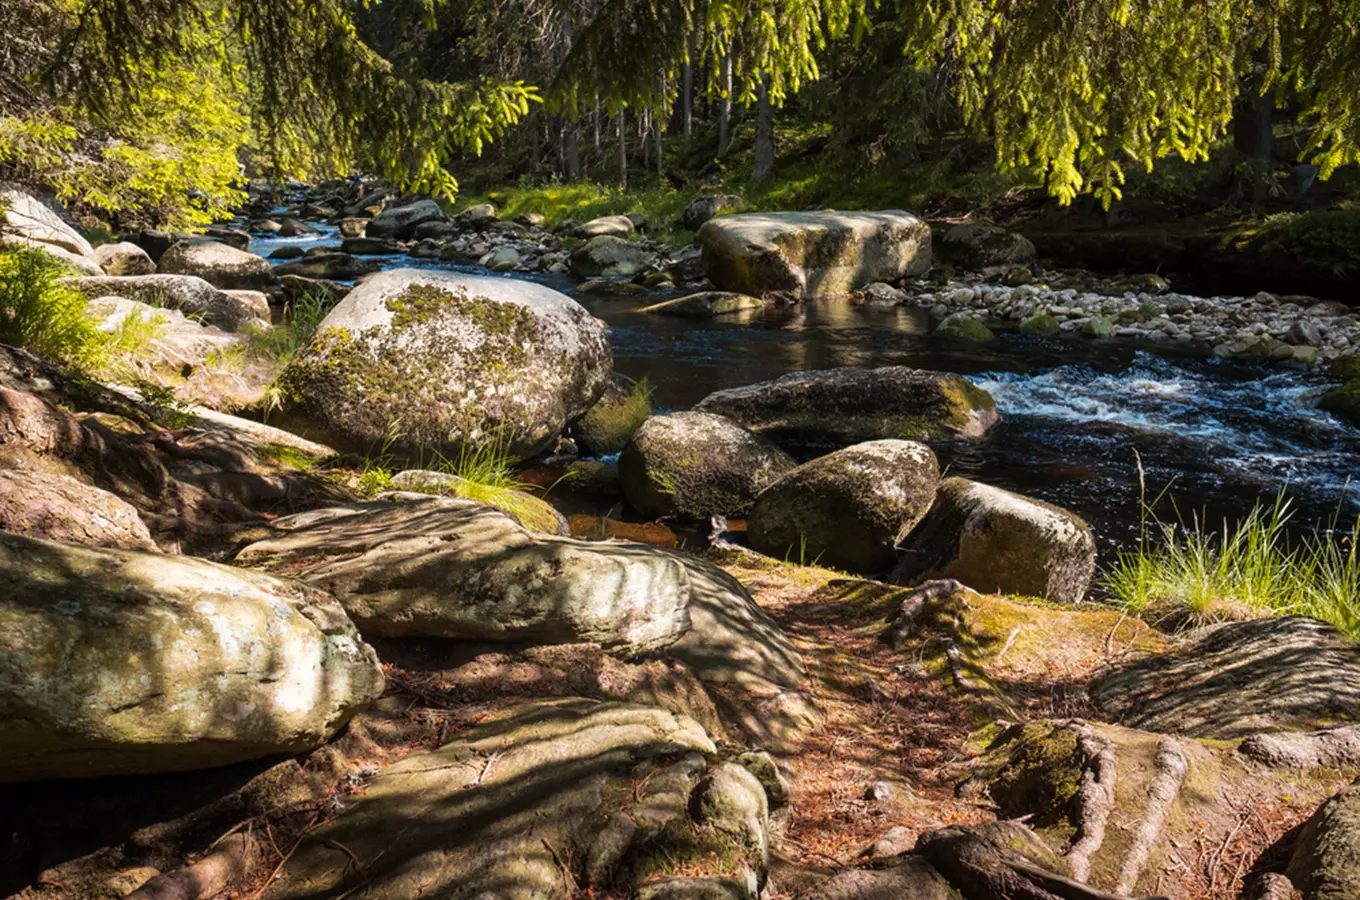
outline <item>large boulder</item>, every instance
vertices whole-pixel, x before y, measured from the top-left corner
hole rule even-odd
[[[937,243],[936,254],[940,261],[970,269],[982,269],[1001,266],[1027,265],[1036,259],[1036,247],[1023,235],[995,226],[972,224],[961,224],[949,229]]]
[[[358,890],[373,900],[425,897],[502,898],[506,900],[565,900],[584,891],[623,897],[696,897],[695,889],[727,886],[733,900],[754,900],[769,863],[771,801],[759,779],[737,763],[708,760],[717,754],[715,744],[695,720],[651,706],[569,699],[525,704],[439,748],[412,754],[379,774],[339,817],[308,834],[266,893],[264,900],[337,900]]]
[[[17,244],[43,250],[60,259],[78,271],[88,274],[99,274],[101,270],[93,249],[87,240],[55,211],[30,194],[16,188],[0,186],[0,236],[4,243]]]
[[[522,458],[542,450],[570,422],[585,414],[602,394],[610,378],[612,363],[606,328],[573,300],[540,284],[506,279],[404,269],[378,273],[349,293],[321,322],[315,339],[292,360],[281,377],[300,411],[335,441],[361,450],[390,443],[390,449],[418,455],[432,448],[456,455],[465,447],[491,445]]]
[[[197,276],[166,274],[116,277],[73,277],[61,281],[92,299],[103,297],[121,297],[175,310],[201,319],[205,323],[233,333],[248,325],[267,325],[269,320],[268,306],[241,296],[226,293]]]
[[[896,547],[932,507],[940,472],[934,453],[925,445],[909,441],[883,440],[856,445],[803,464],[766,488],[757,500],[747,525],[750,546],[769,555],[861,573],[886,572],[897,561]]]
[[[1305,824],[1299,836],[1286,873],[1293,886],[1308,900],[1349,900],[1360,896],[1360,780],[1325,802]]]
[[[277,283],[273,267],[261,257],[216,241],[179,242],[161,256],[156,268],[162,274],[198,276],[218,289],[267,290]]]
[[[698,412],[686,412],[651,417],[640,427],[619,458],[619,472],[625,497],[639,512],[651,517],[674,516],[702,519],[711,516],[744,516],[761,491],[794,467],[794,460],[772,443],[722,416]]]
[[[1253,734],[1294,729],[1311,730],[1343,722],[1360,722],[1360,646],[1324,622],[1299,616],[1223,624],[1177,651],[1132,662],[1096,679],[1090,687],[1091,698],[1104,713],[1126,725],[1150,731],[1184,734],[1196,737],[1231,739]]]
[[[157,550],[145,523],[135,508],[114,494],[60,473],[0,469],[0,532],[91,546],[143,550]]]
[[[843,295],[872,283],[924,273],[931,265],[930,228],[916,216],[902,211],[864,212],[827,211],[727,215],[713,219],[700,228],[695,240],[702,247],[705,269],[710,280],[721,290],[759,296],[769,292],[787,292],[804,299]]]
[[[315,748],[332,736],[361,707],[380,696],[384,680],[376,657],[332,598],[302,584],[184,557],[70,546],[0,533],[0,722],[0,782],[191,770]]]
[[[1092,530],[1081,518],[1064,509],[988,485],[954,477],[940,483],[933,508],[914,533],[906,539],[904,556],[892,575],[892,583],[910,585],[929,579],[954,578],[978,591],[1017,594],[1040,597],[1058,603],[1079,603],[1085,596],[1094,572],[1096,548]]]
[[[310,278],[349,281],[377,271],[382,267],[375,261],[360,259],[345,252],[327,252],[308,256],[279,265],[274,270],[278,276],[293,275]]]
[[[981,437],[998,419],[992,397],[963,376],[899,367],[871,369],[848,368],[790,373],[773,381],[715,392],[699,403],[695,410],[722,415],[778,442],[824,446],[842,446],[880,439],[940,440]]]
[[[367,223],[366,233],[369,238],[390,238],[400,240],[405,240],[411,237],[416,227],[427,222],[443,220],[447,218],[443,210],[435,200],[426,199],[404,206],[392,206],[384,209]]]
[[[655,254],[643,246],[616,236],[606,235],[593,238],[572,251],[569,264],[572,273],[581,277],[620,276],[635,275],[655,262]]]
[[[723,211],[741,206],[742,198],[736,195],[717,194],[698,197],[689,204],[682,213],[680,223],[685,230],[696,231],[706,223]]]
[[[595,643],[626,656],[670,645],[689,629],[689,584],[684,567],[672,556],[652,548],[626,544],[599,544],[532,534],[504,514],[488,506],[467,500],[433,498],[354,505],[303,513],[274,522],[278,535],[245,547],[235,559],[238,564],[286,572],[335,595],[365,633],[387,637],[424,636],[536,644]]]
[[[111,276],[122,276],[154,274],[157,268],[155,263],[143,248],[130,242],[118,242],[120,243],[105,244],[95,249],[95,256],[104,273]]]

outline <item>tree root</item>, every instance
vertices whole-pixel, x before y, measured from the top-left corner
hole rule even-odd
[[[1079,722],[1068,726],[1076,733],[1079,747],[1086,759],[1081,785],[1076,796],[1076,821],[1078,836],[1069,849],[1066,858],[1076,881],[1084,884],[1089,878],[1092,857],[1103,844],[1107,822],[1115,806],[1115,792],[1117,773],[1116,749],[1114,743],[1099,735],[1089,723]]]
[[[1238,754],[1272,767],[1289,768],[1349,768],[1360,767],[1360,726],[1344,726],[1307,733],[1283,732],[1251,735],[1238,746]]]
[[[1120,870],[1115,892],[1126,896],[1134,888],[1146,865],[1155,844],[1161,835],[1167,817],[1188,774],[1188,764],[1180,744],[1171,736],[1163,736],[1159,740],[1154,758],[1155,774],[1148,791],[1148,804],[1143,818],[1133,836],[1133,842]]]
[[[1002,897],[1012,900],[1123,900],[1115,895],[1098,890],[1050,870],[1016,848],[1028,845],[1035,848],[1034,856],[1042,857],[1046,852],[1038,836],[1021,824],[1014,822],[995,822],[973,827],[952,826],[922,835],[915,848],[967,900],[991,900]]]
[[[900,650],[902,646],[915,632],[921,615],[930,606],[937,604],[969,589],[956,579],[941,579],[926,582],[913,590],[903,599],[900,610],[891,632],[890,641],[894,650]]]
[[[124,900],[205,900],[226,891],[245,878],[256,852],[255,842],[248,833],[238,832],[221,840],[213,851],[194,865],[155,877],[127,896]]]
[[[1248,900],[1296,900],[1300,895],[1289,878],[1283,874],[1275,873],[1265,873],[1253,881],[1246,894]]]

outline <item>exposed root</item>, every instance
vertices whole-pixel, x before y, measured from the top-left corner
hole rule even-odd
[[[914,634],[921,615],[928,607],[968,590],[966,586],[954,579],[941,579],[927,582],[913,590],[903,599],[898,616],[893,626],[890,641],[895,650],[901,649],[902,644]]]
[[[1163,736],[1158,743],[1154,759],[1155,774],[1148,790],[1148,804],[1143,818],[1133,836],[1133,842],[1120,870],[1116,892],[1126,896],[1132,891],[1143,871],[1154,847],[1161,835],[1168,815],[1188,774],[1188,765],[1180,743],[1170,736]]]
[[[1273,767],[1290,768],[1360,768],[1360,726],[1352,725],[1327,729],[1309,733],[1283,732],[1251,735],[1239,745],[1238,752],[1245,757]]]
[[[1109,817],[1115,806],[1115,790],[1117,774],[1116,751],[1114,743],[1099,735],[1089,723],[1079,722],[1070,726],[1077,735],[1079,748],[1087,760],[1076,799],[1078,839],[1071,845],[1066,857],[1076,882],[1085,883],[1089,877],[1092,857],[1102,846]]]
[[[192,866],[157,876],[126,896],[125,900],[205,900],[229,890],[247,877],[256,852],[255,842],[247,832],[238,832],[223,839],[212,852]]]

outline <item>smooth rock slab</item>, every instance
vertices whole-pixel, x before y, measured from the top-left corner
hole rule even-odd
[[[816,446],[843,446],[880,439],[939,440],[980,437],[999,420],[992,397],[963,376],[895,366],[872,369],[845,368],[791,373],[772,381],[715,392],[699,403],[694,410],[725,416],[753,431],[778,442]]]
[[[92,299],[112,296],[136,300],[150,305],[172,309],[201,318],[206,324],[234,332],[249,324],[267,325],[269,321],[269,306],[221,291],[198,276],[165,274],[134,276],[75,277],[62,279],[63,283]]]
[[[596,643],[616,653],[632,655],[672,644],[691,627],[688,609],[690,586],[684,566],[673,556],[653,548],[621,543],[593,543],[532,534],[501,512],[472,501],[434,498],[397,503],[374,503],[319,510],[275,521],[279,536],[250,545],[239,553],[235,563],[285,573],[333,593],[365,633],[387,637],[423,636],[538,644]]]
[[[888,281],[925,272],[931,266],[931,239],[929,226],[913,214],[896,210],[877,212],[844,212],[832,211],[740,214],[711,219],[700,228],[695,238],[702,250],[706,273],[718,289],[757,296],[770,292],[788,292],[804,300],[845,294],[875,282]]]
[[[318,747],[384,689],[378,660],[332,597],[302,584],[184,557],[71,546],[0,533],[0,782],[190,770]]]
[[[1183,650],[1134,662],[1097,679],[1090,685],[1090,697],[1103,712],[1124,724],[1149,731],[1182,734],[1200,738],[1238,738],[1257,733],[1285,730],[1311,730],[1342,722],[1360,721],[1360,646],[1324,622],[1304,617],[1285,617],[1223,624]]]
[[[59,473],[0,469],[0,531],[14,534],[91,546],[135,550],[157,550],[156,546],[137,509],[114,494]]]
[[[164,274],[198,276],[219,289],[266,290],[278,282],[273,269],[268,261],[256,255],[216,241],[186,241],[175,244],[157,261],[157,271]]]
[[[919,526],[905,541],[903,559],[890,578],[894,584],[912,585],[935,578],[953,578],[978,591],[1034,596],[1060,603],[1078,603],[1084,598],[1095,569],[1095,541],[1089,526],[1079,517],[1064,509],[991,486],[955,477],[940,482],[934,506]]]
[[[748,536],[752,547],[771,556],[861,573],[884,572],[897,561],[897,545],[930,510],[939,478],[939,465],[933,452],[921,443],[893,440],[859,444],[810,461],[789,472],[761,493],[748,521]]]

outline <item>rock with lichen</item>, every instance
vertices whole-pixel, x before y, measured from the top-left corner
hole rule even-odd
[[[801,465],[761,493],[749,518],[748,534],[752,547],[770,555],[857,572],[870,573],[890,569],[896,561],[896,546],[930,509],[939,479],[939,468],[934,453],[925,445],[910,441],[884,440],[855,445]]]
[[[880,439],[943,440],[980,437],[999,420],[992,397],[963,376],[897,366],[872,369],[845,368],[791,373],[772,381],[715,392],[699,403],[695,410],[723,415],[781,444],[820,446],[843,446]]]
[[[620,457],[619,472],[626,499],[644,515],[657,517],[677,515],[692,518],[744,515],[761,491],[795,466],[794,461],[770,441],[721,416],[699,412],[684,412],[650,418],[640,427]]]
[[[381,695],[384,680],[375,655],[331,596],[299,583],[188,558],[141,552],[79,547],[0,533],[0,680],[0,782],[192,770],[315,748],[335,734],[359,708]]]
[[[1081,518],[1064,509],[988,485],[955,477],[941,481],[932,510],[905,542],[905,552],[891,579],[896,584],[914,584],[934,578],[954,578],[979,591],[1030,595],[1061,603],[1077,603],[1086,595],[1095,567],[1095,542],[1090,527]]]
[[[650,391],[645,382],[631,382],[621,376],[615,376],[601,397],[586,415],[573,425],[572,433],[583,455],[604,456],[621,452],[640,427],[652,414]]]
[[[378,274],[349,293],[321,322],[315,339],[287,365],[281,380],[300,419],[335,443],[363,451],[378,447],[416,457],[437,450],[453,457],[467,449],[489,448],[521,459],[544,449],[566,426],[592,408],[609,383],[613,361],[605,327],[567,296],[536,283],[403,268]]]

